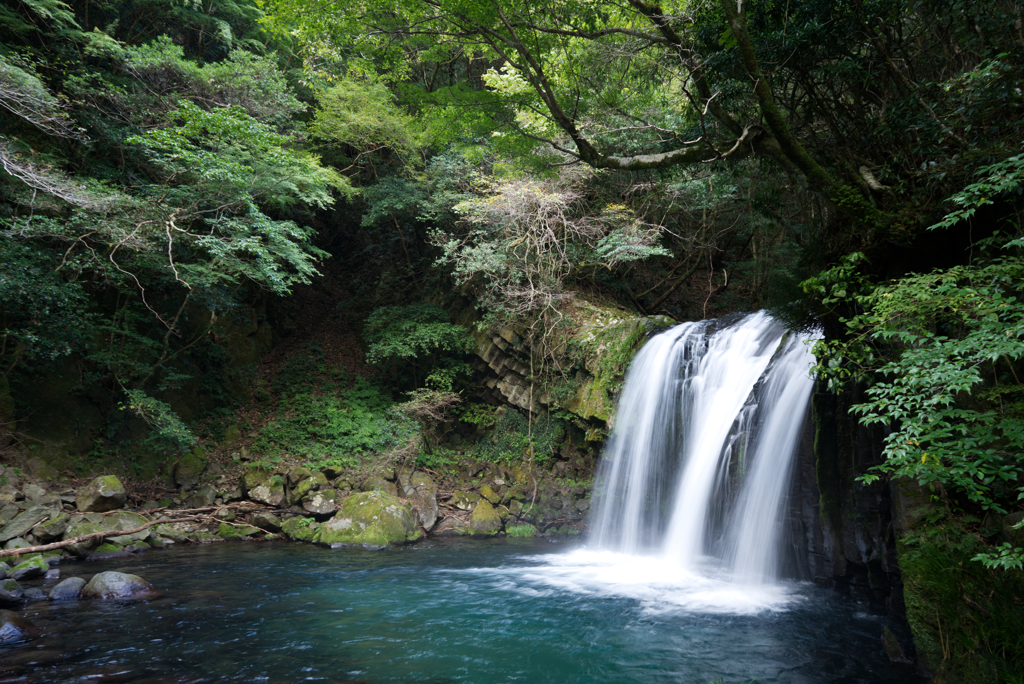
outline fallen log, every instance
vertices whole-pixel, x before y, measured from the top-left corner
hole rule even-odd
[[[158,524],[181,522],[191,522],[206,516],[195,515],[184,518],[154,520],[137,528],[126,530],[115,530],[96,532],[47,544],[0,551],[0,558],[55,550],[88,540],[131,534],[142,531]]]

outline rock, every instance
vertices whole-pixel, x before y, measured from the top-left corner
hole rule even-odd
[[[191,487],[198,483],[199,479],[206,467],[207,463],[206,454],[201,448],[198,447],[191,452],[181,457],[174,466],[174,483],[180,487]]]
[[[8,610],[0,610],[0,643],[5,643],[24,640],[31,638],[38,635],[39,631],[31,622],[12,611]]]
[[[98,524],[89,522],[84,519],[80,518],[77,522],[70,522],[65,533],[65,539],[68,539],[103,531],[102,526]],[[78,557],[87,557],[91,551],[101,544],[100,539],[89,539],[72,544],[64,548],[70,553]]]
[[[18,499],[19,493],[17,489],[10,484],[5,484],[0,487],[0,504],[4,505],[13,503]]]
[[[909,664],[912,662],[906,656],[901,644],[895,635],[888,626],[883,626],[882,637],[884,650],[891,662],[905,664]]]
[[[321,525],[312,518],[299,516],[290,518],[282,524],[282,532],[290,538],[299,541],[313,541],[319,532]]]
[[[398,484],[401,489],[403,496],[411,501],[413,513],[417,524],[428,532],[432,529],[438,518],[437,493],[438,486],[426,473],[405,471],[399,475]]]
[[[931,499],[932,492],[929,486],[920,486],[916,480],[904,478],[891,479],[892,502],[893,508],[893,527],[900,532],[908,531],[918,526],[933,506]]]
[[[47,570],[44,575],[44,580],[52,580],[59,579],[61,574],[61,570],[57,568],[53,568]]]
[[[25,600],[29,602],[35,602],[47,600],[47,594],[41,589],[36,587],[32,587],[25,590]]]
[[[30,579],[43,576],[49,570],[49,564],[44,558],[36,557],[16,565],[9,573],[9,577],[15,580]]]
[[[0,504],[5,504],[0,510],[0,524],[5,524],[14,518],[21,510],[15,505],[13,505],[13,499],[12,502],[8,503],[0,501]]]
[[[31,500],[37,500],[47,495],[47,491],[43,488],[33,483],[29,483],[22,487],[22,491],[26,499]]]
[[[50,590],[49,597],[50,600],[60,600],[75,599],[79,597],[87,583],[82,577],[69,577],[59,583]]]
[[[262,482],[248,491],[249,498],[255,501],[274,507],[279,507],[285,502],[285,493],[284,478],[279,475],[272,475],[263,480]]]
[[[117,543],[109,541],[105,541],[91,551],[90,556],[92,558],[108,558],[120,556],[126,553],[125,547]]]
[[[514,486],[507,489],[502,499],[503,503],[507,504],[512,501],[523,501],[528,498],[526,493],[518,486]]]
[[[327,478],[319,472],[314,475],[308,470],[304,468],[297,468],[288,473],[288,501],[289,505],[293,505],[297,504],[305,498],[312,492],[321,489],[326,489],[329,485]]]
[[[127,530],[137,529],[150,521],[142,515],[126,511],[106,516],[101,524],[104,531]],[[150,535],[149,528],[137,532],[105,538],[104,542],[112,542],[122,545],[143,541]]]
[[[422,536],[409,507],[404,505],[395,497],[382,492],[365,492],[348,497],[343,501],[337,514],[322,525],[317,539],[319,543],[327,545],[344,544],[366,544],[381,546],[394,543],[399,544],[416,540]]]
[[[0,605],[18,605],[22,603],[24,596],[24,590],[16,580],[11,579],[0,580]]]
[[[441,537],[445,537],[462,536],[468,534],[468,523],[462,519],[452,516],[444,518],[435,525],[431,532],[432,536]]]
[[[190,537],[183,531],[175,528],[168,524],[164,524],[160,525],[157,525],[151,528],[156,534],[173,542],[178,543],[187,543],[191,541]]]
[[[67,514],[61,513],[55,516],[51,516],[51,519],[36,526],[33,531],[38,540],[43,543],[51,542],[60,539],[64,534],[67,528],[70,518]]]
[[[244,538],[260,532],[258,528],[248,525],[237,526],[226,523],[221,523],[217,532],[217,536],[226,539]]]
[[[86,512],[103,512],[117,509],[123,506],[126,500],[126,493],[123,485],[113,474],[96,478],[79,492],[76,501],[76,506],[79,511]]]
[[[344,474],[344,469],[340,466],[325,466],[321,471],[329,480],[333,480],[340,477]]]
[[[576,510],[583,512],[589,510],[590,502],[584,499],[576,501],[575,506]]]
[[[52,509],[41,506],[32,506],[20,514],[15,517],[0,530],[0,542],[5,542],[11,539],[22,536],[34,526],[51,515],[55,517],[59,512]]]
[[[474,509],[470,517],[469,528],[469,534],[473,535],[488,536],[493,536],[502,530],[502,523],[498,514],[492,505],[486,500],[481,500]]]
[[[28,542],[28,541],[20,537],[10,540],[4,544],[4,550],[10,550],[23,548],[27,548],[33,545]]]
[[[96,599],[135,599],[150,598],[158,594],[156,589],[150,584],[136,575],[107,571],[95,575],[85,586],[82,591],[83,598]]]
[[[230,508],[222,508],[215,511],[214,517],[218,520],[225,522],[231,522],[237,519],[237,514]]]
[[[250,522],[255,526],[274,533],[282,531],[282,523],[280,517],[268,512],[258,512],[250,515]]]
[[[462,510],[472,510],[478,501],[480,501],[480,495],[474,492],[455,491],[449,501],[450,504]]]
[[[368,492],[382,492],[393,497],[398,497],[398,490],[395,483],[379,477],[369,477],[364,480],[362,484],[363,491]]]
[[[302,502],[302,508],[306,511],[318,515],[324,515],[332,513],[337,510],[337,505],[335,499],[335,491],[331,489],[313,492]]]
[[[485,484],[479,489],[480,496],[493,505],[499,504],[502,498],[495,492],[493,490],[490,485]]]
[[[189,507],[194,508],[201,508],[208,507],[213,505],[218,495],[218,490],[212,485],[208,484],[199,488],[189,499]]]

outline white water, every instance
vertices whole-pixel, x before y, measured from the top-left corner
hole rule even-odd
[[[696,611],[745,613],[782,609],[792,598],[790,590],[778,583],[783,504],[792,474],[792,464],[813,383],[809,372],[813,361],[805,335],[791,334],[762,311],[729,323],[710,321],[680,325],[656,336],[643,347],[629,370],[619,405],[619,413],[598,474],[592,550],[576,552],[551,563],[540,576],[546,583],[580,591],[634,597],[658,605]]]

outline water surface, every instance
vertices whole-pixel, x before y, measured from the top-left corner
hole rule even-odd
[[[765,595],[748,595],[742,586],[702,576],[678,575],[636,557],[617,557],[543,540],[438,540],[390,550],[328,549],[293,543],[227,543],[150,552],[139,557],[61,566],[64,577],[115,569],[142,575],[162,592],[161,599],[132,603],[88,601],[34,604],[24,611],[47,635],[20,647],[0,649],[0,681],[75,683],[111,681],[136,683],[265,682],[272,684],[308,682],[432,683],[551,682],[639,683],[690,682],[881,683],[910,681],[910,672],[889,664],[881,650],[882,619],[831,593],[804,584],[761,587]]]

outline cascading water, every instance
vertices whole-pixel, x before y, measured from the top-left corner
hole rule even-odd
[[[629,555],[643,554],[648,560],[660,559],[691,575],[704,577],[712,571],[747,586],[772,583],[777,575],[780,520],[794,453],[813,383],[809,373],[812,362],[806,335],[790,333],[763,311],[734,320],[682,324],[654,337],[642,348],[627,375],[616,422],[598,474],[593,539],[596,548]]]

